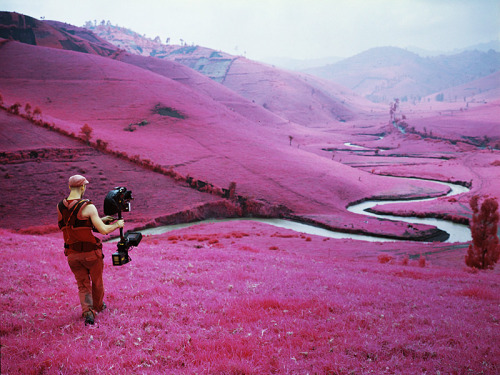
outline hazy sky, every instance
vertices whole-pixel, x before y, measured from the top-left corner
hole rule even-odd
[[[34,17],[55,20],[81,26],[88,20],[109,20],[112,24],[126,27],[152,38],[159,36],[163,43],[168,36],[173,44],[178,44],[181,38],[189,44],[195,44],[234,54],[244,54],[249,58],[257,60],[273,57],[284,57],[302,59],[312,59],[332,56],[347,57],[376,46],[416,47],[431,50],[447,51],[500,38],[500,0],[75,0],[0,0],[0,10],[13,11]]]

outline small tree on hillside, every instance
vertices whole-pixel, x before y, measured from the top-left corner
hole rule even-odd
[[[38,106],[36,107],[35,108],[33,112],[33,117],[36,118],[36,117],[40,118],[41,116],[41,110]]]
[[[31,115],[31,108],[32,108],[30,103],[26,103],[25,106],[25,112],[28,117],[32,116]]]
[[[473,215],[470,225],[473,243],[469,246],[465,261],[467,266],[482,269],[493,269],[499,258],[500,252],[499,238],[497,234],[499,218],[498,209],[498,203],[495,198],[487,198],[483,200],[480,207],[480,197],[477,194],[470,199],[470,205],[473,211]]]
[[[16,103],[10,106],[8,110],[12,113],[16,115],[19,115],[19,108],[21,107],[21,103],[17,102]]]
[[[233,199],[235,197],[236,193],[236,182],[232,181],[234,182],[230,182],[228,189],[229,193],[229,198]]]
[[[88,145],[90,141],[92,132],[93,130],[88,124],[84,124],[81,129],[80,132],[82,138],[87,144]]]

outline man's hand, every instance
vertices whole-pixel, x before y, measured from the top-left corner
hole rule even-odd
[[[112,216],[105,216],[100,219],[106,224],[109,224],[117,220],[117,219]]]

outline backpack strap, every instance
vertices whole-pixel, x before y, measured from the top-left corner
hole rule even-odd
[[[65,224],[67,224],[64,226],[69,226],[73,227],[76,219],[75,212],[76,214],[77,215],[80,210],[83,206],[83,205],[88,203],[91,201],[87,199],[82,199],[75,204],[71,210],[67,220]]]

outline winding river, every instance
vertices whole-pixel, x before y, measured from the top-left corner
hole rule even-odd
[[[197,222],[165,226],[143,230],[140,231],[144,234],[159,234],[175,230],[205,223],[212,223],[234,221],[253,221],[293,230],[302,233],[317,235],[325,237],[340,239],[350,239],[377,242],[396,242],[401,240],[389,239],[366,235],[352,234],[333,231],[309,225],[287,220],[279,219],[243,218],[237,218],[233,219],[210,219]],[[430,218],[403,217],[388,215],[380,215],[364,211],[377,205],[391,204],[395,203],[404,204],[410,202],[414,202],[429,201],[438,198],[428,198],[424,199],[382,201],[367,201],[348,207],[349,212],[386,219],[422,224],[432,225],[450,234],[450,238],[445,242],[467,242],[471,240],[471,234],[468,226],[440,219]],[[433,182],[446,185],[451,189],[447,196],[451,196],[461,194],[470,190],[461,185],[433,180]],[[389,178],[402,178],[400,177],[386,177]]]
[[[376,201],[377,200],[367,201],[348,207],[349,212],[382,218],[412,223],[432,225],[448,233],[450,236],[446,242],[466,242],[471,241],[471,233],[468,225],[460,224],[441,219],[432,218],[405,217],[389,215],[381,215],[365,211],[377,205],[381,206],[383,205],[396,203],[403,204],[410,202],[422,202],[434,200],[438,198],[424,198],[426,199],[398,200]],[[468,192],[468,188],[461,185],[433,180],[431,181],[433,182],[448,186],[451,189],[446,196],[448,197]],[[390,178],[400,178],[398,177],[387,177]]]

